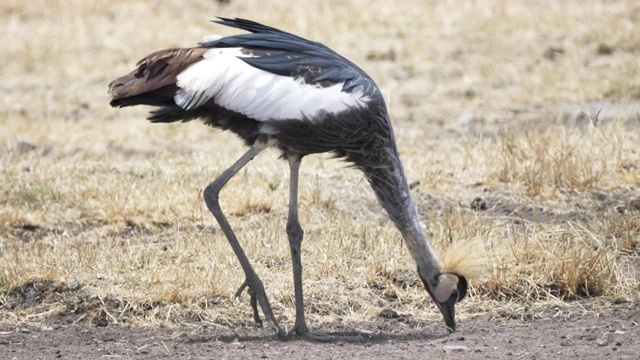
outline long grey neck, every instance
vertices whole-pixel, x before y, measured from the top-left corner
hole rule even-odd
[[[416,205],[411,195],[405,174],[393,139],[389,145],[379,148],[373,155],[375,159],[375,166],[363,166],[362,168],[375,193],[378,200],[392,221],[400,231],[411,254],[415,261],[422,276],[430,278],[440,272],[440,264],[438,258],[425,237],[424,232],[418,216]]]

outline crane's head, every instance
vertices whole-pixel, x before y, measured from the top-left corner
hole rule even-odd
[[[491,265],[491,258],[485,253],[483,239],[479,238],[474,240],[455,242],[444,251],[440,260],[435,260],[419,262],[418,273],[428,293],[435,302],[443,317],[448,330],[452,332],[456,330],[455,305],[467,295],[468,280],[480,277],[487,272]]]
[[[426,279],[420,276],[423,283],[427,291],[434,301],[442,314],[446,325],[449,331],[452,332],[456,330],[455,313],[455,304],[463,299],[467,292],[467,279],[463,276],[452,273],[439,273],[434,276]]]

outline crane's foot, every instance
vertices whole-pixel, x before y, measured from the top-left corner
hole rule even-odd
[[[306,336],[309,332],[305,321],[298,321],[297,319],[295,324],[292,328],[287,331],[287,337],[294,335]]]
[[[295,326],[287,332],[287,337],[291,337],[291,336],[295,335],[307,338],[314,341],[321,342],[331,342],[337,340],[336,336],[328,334],[305,331],[300,331],[297,326]]]
[[[262,326],[263,322],[259,314],[258,306],[260,306],[265,317],[272,326],[276,332],[276,335],[284,338],[285,334],[280,327],[274,315],[264,289],[262,282],[256,274],[252,276],[247,276],[246,279],[236,292],[235,296],[239,297],[246,287],[250,298],[250,304],[252,308],[254,321],[258,326]]]

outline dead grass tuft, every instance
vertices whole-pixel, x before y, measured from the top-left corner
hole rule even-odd
[[[526,301],[537,301],[552,298],[564,300],[615,294],[617,285],[626,280],[616,278],[617,261],[615,255],[615,250],[595,239],[593,233],[586,229],[572,226],[568,228],[545,228],[543,233],[538,229],[539,225],[532,225],[523,233],[518,235],[497,258],[493,274],[490,280],[480,287],[498,299],[514,299]]]
[[[249,214],[268,214],[271,210],[271,205],[265,202],[253,202],[249,199],[245,199],[243,204],[240,205],[230,213],[235,216],[241,217],[245,216]]]
[[[539,128],[523,136],[501,132],[499,139],[500,150],[493,154],[497,170],[493,176],[500,182],[514,182],[522,185],[529,196],[554,197],[556,192],[567,191],[577,193],[599,188],[606,173],[616,171],[617,164],[612,164],[609,160],[617,156],[618,145],[614,142],[604,133],[598,129],[574,130]]]

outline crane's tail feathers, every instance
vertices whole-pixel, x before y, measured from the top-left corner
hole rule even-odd
[[[111,98],[110,106],[119,107],[139,105],[165,106],[174,104],[173,97],[177,90],[176,79],[179,73],[192,64],[200,60],[207,49],[198,47],[194,48],[180,48],[157,51],[140,60],[137,64],[137,68],[128,74],[110,82],[108,93]]]
[[[458,241],[445,250],[442,256],[442,273],[452,273],[460,275],[470,279],[477,278],[490,272],[491,264],[491,260],[488,253],[485,249],[485,245],[482,239],[477,239],[466,241]]]

